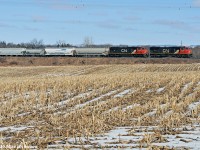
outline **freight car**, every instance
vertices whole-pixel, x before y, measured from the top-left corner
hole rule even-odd
[[[23,51],[27,50],[24,48],[0,48],[0,56],[23,56],[23,54],[24,56]]]
[[[47,56],[75,56],[76,54],[75,48],[45,48],[44,51],[44,55]]]
[[[90,57],[91,56],[99,56],[97,57],[104,56],[108,56],[109,48],[74,48],[75,50],[75,56],[79,57],[82,56]]]
[[[164,46],[162,47],[150,47],[150,56],[153,57],[166,57],[170,56],[175,57],[182,57],[187,58],[192,57],[192,50],[188,47],[183,46],[179,46],[169,47]]]
[[[45,54],[45,50],[43,49],[25,49],[21,52],[23,55],[24,56],[31,56],[29,57],[34,56],[44,56]]]

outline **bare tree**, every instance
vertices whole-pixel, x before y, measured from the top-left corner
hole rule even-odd
[[[60,40],[56,42],[57,47],[66,47],[67,45],[65,41],[64,40]]]
[[[6,48],[7,47],[7,43],[4,41],[0,41],[0,48]]]
[[[85,36],[83,45],[86,47],[91,47],[93,45],[93,41],[92,37],[86,37]]]
[[[28,47],[35,49],[36,48],[40,48],[44,47],[43,40],[40,40],[34,39],[30,41],[31,42],[27,44],[30,45]]]

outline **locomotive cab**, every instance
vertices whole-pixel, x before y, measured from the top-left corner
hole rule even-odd
[[[187,58],[192,57],[192,52],[191,48],[187,47],[181,47],[178,54],[180,57],[189,57]]]
[[[148,57],[149,56],[149,52],[147,48],[142,47],[138,47],[133,51],[133,55],[135,56],[139,56],[142,57],[140,56],[144,57]]]

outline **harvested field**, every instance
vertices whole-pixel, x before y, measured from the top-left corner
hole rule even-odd
[[[118,57],[113,58],[103,57],[97,58],[99,57],[87,57],[89,58],[83,57],[0,57],[0,66],[57,66],[76,65],[98,65],[117,64],[185,64],[200,63],[200,59],[196,58],[173,58],[169,57],[165,58],[146,58]]]
[[[157,149],[161,148],[166,149],[198,149],[200,145],[200,63],[192,64],[147,64],[125,65],[94,65],[47,67],[0,67],[0,74],[0,139],[2,148],[8,146],[35,149],[64,149],[117,149],[121,148],[126,149],[135,149],[142,148]]]

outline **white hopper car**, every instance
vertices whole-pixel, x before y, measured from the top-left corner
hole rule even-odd
[[[17,48],[0,48],[0,56],[42,56],[40,57],[47,56],[47,57],[54,56],[87,56],[107,56],[109,51],[109,48],[81,48],[72,47],[68,48],[53,48],[35,49]]]
[[[44,49],[45,53],[45,56],[75,56],[76,54],[75,48],[46,48]]]
[[[109,51],[109,48],[75,48],[76,54],[76,56],[107,56]]]
[[[23,54],[24,56],[23,51],[27,50],[24,48],[0,48],[0,56],[23,56]]]

